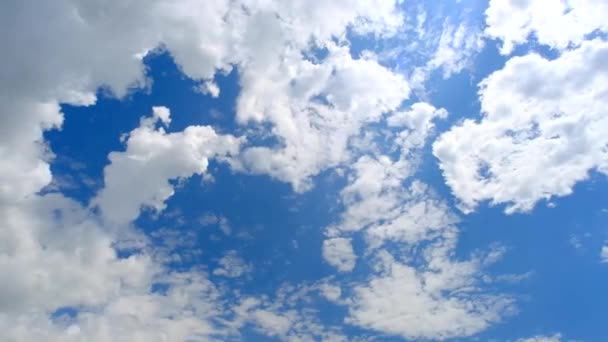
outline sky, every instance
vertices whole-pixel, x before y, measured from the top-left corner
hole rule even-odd
[[[10,0],[0,4],[0,197],[0,341],[483,341],[542,342],[607,341],[608,226],[608,2],[604,0],[505,0],[433,1],[411,0],[204,0],[56,1]]]

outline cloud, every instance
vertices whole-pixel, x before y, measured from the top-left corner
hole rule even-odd
[[[201,225],[205,227],[208,226],[217,225],[222,232],[226,235],[230,235],[232,232],[232,228],[229,221],[226,217],[216,215],[212,213],[205,213],[198,220]]]
[[[501,53],[510,54],[515,46],[526,43],[533,36],[540,43],[556,49],[563,50],[571,46],[578,46],[585,40],[588,35],[596,31],[608,32],[608,0],[581,0],[575,1],[553,0],[520,0],[516,1],[508,0],[491,0],[486,11],[486,27],[485,32],[487,36],[502,41]]]
[[[6,277],[0,290],[0,328],[6,341],[29,341],[34,340],[57,341],[143,341],[184,340],[195,335],[210,341],[213,334],[223,334],[212,322],[212,317],[220,317],[224,312],[219,290],[199,273],[169,271],[156,259],[154,253],[145,252],[152,247],[142,243],[126,257],[118,257],[116,246],[135,246],[121,238],[129,233],[139,235],[127,226],[123,227],[119,235],[111,234],[87,208],[58,194],[33,197],[11,205],[3,204],[0,209],[5,221],[0,234],[0,270]],[[163,284],[163,292],[151,291],[155,284]],[[54,315],[63,309],[70,309],[74,314]]]
[[[168,108],[154,107],[151,118],[146,118],[126,138],[124,151],[113,152],[104,173],[105,184],[89,209],[58,194],[39,195],[39,191],[54,181],[49,164],[54,156],[44,141],[44,131],[61,128],[63,120],[60,104],[94,105],[98,90],[121,99],[134,88],[145,88],[151,82],[145,76],[142,57],[159,49],[167,49],[185,75],[208,85],[212,95],[220,92],[210,83],[217,71],[240,68],[243,102],[267,100],[263,88],[274,81],[271,69],[277,71],[285,82],[299,82],[297,89],[288,89],[287,103],[272,103],[269,107],[294,106],[297,116],[290,118],[281,111],[259,118],[275,127],[271,133],[284,141],[287,149],[306,151],[307,146],[338,146],[329,154],[313,155],[322,149],[311,149],[310,161],[295,163],[278,155],[272,175],[297,185],[329,164],[340,162],[348,134],[355,134],[362,121],[377,120],[383,112],[396,108],[407,95],[407,82],[372,60],[352,59],[345,47],[336,48],[323,67],[306,64],[303,51],[344,39],[347,29],[362,34],[390,35],[403,23],[394,1],[285,2],[231,1],[153,1],[107,2],[71,1],[37,2],[1,3],[0,20],[7,33],[0,40],[8,51],[0,68],[0,211],[5,221],[0,234],[0,269],[7,278],[0,290],[0,327],[6,340],[89,341],[223,340],[233,331],[221,325],[223,315],[232,311],[224,306],[221,290],[208,281],[203,271],[174,272],[166,268],[165,247],[148,245],[150,240],[131,226],[143,206],[163,211],[165,200],[174,193],[173,181],[205,172],[208,160],[238,153],[242,141],[205,126],[191,126],[180,132],[168,133],[163,129],[172,121]],[[296,145],[300,137],[291,135],[290,123],[281,123],[281,117],[289,118],[292,124],[307,123],[309,128],[305,145]],[[315,321],[310,313],[307,319],[294,319],[289,335],[313,334],[304,322]],[[249,125],[249,106],[239,106],[240,124]],[[347,129],[326,140],[318,137],[347,123]],[[307,103],[323,91],[330,106]],[[301,85],[326,73],[322,83],[312,82],[313,88]],[[309,118],[318,107],[324,114],[319,122]],[[268,171],[251,161],[246,170],[264,172]],[[315,322],[315,336],[329,337],[336,334],[319,330]],[[178,242],[165,235],[161,237],[168,246]],[[293,172],[283,171],[301,163],[304,167]],[[75,313],[53,317],[63,309]],[[351,92],[361,97],[359,101],[353,100]],[[327,127],[317,132],[316,125]]]
[[[443,31],[441,35],[437,49],[427,65],[432,69],[442,69],[444,78],[447,78],[453,74],[457,73],[467,67],[471,67],[472,57],[476,55],[482,49],[484,45],[479,28],[466,22],[455,25],[446,20],[443,26]]]
[[[169,109],[162,107],[153,107],[153,117],[142,119],[139,127],[130,132],[126,139],[126,152],[113,152],[109,155],[110,163],[104,170],[105,186],[91,203],[98,205],[104,218],[111,223],[124,224],[136,219],[143,206],[152,208],[157,211],[161,211],[165,208],[164,201],[174,194],[174,186],[168,181],[182,179],[205,172],[210,158],[222,158],[237,154],[243,140],[229,135],[218,135],[210,126],[189,126],[182,132],[166,133],[162,127],[157,129],[153,126],[159,120],[165,124],[170,122]]]
[[[33,198],[15,205],[3,205],[0,209],[4,218],[3,228],[0,232],[0,254],[2,258],[0,262],[0,269],[7,277],[0,292],[0,306],[7,315],[16,317],[36,307],[37,311],[53,310],[62,306],[94,305],[102,303],[121,287],[121,282],[128,284],[142,284],[149,276],[149,260],[144,256],[135,255],[129,258],[118,259],[112,245],[112,239],[88,212],[78,204],[60,195],[53,194]]]
[[[461,203],[462,209],[468,212],[474,209],[480,201],[490,200],[492,204],[507,203],[507,212],[530,211],[539,200],[571,194],[574,184],[587,178],[591,171],[608,173],[608,141],[604,133],[608,128],[608,122],[605,109],[601,104],[608,98],[608,79],[602,70],[608,70],[608,43],[600,40],[583,42],[579,48],[567,51],[552,61],[534,53],[510,59],[504,68],[493,73],[480,83],[480,97],[483,116],[477,121],[468,119],[441,135],[433,145],[433,153],[439,160],[442,171],[447,183]]]
[[[19,5],[2,4],[2,21],[10,31],[0,42],[16,53],[7,54],[6,61],[0,68],[2,78],[0,104],[0,122],[1,196],[30,196],[39,188],[50,183],[52,178],[47,162],[50,156],[42,142],[42,131],[60,127],[63,119],[58,103],[94,105],[99,86],[120,98],[128,93],[129,88],[147,85],[140,57],[161,46],[168,50],[183,72],[194,79],[210,81],[218,70],[228,70],[237,65],[242,72],[243,93],[260,95],[262,84],[249,82],[247,78],[270,80],[264,69],[289,56],[295,56],[297,62],[303,59],[300,51],[309,49],[312,41],[322,46],[334,38],[343,36],[348,27],[362,34],[391,34],[401,25],[402,19],[394,1],[372,1],[344,0],[327,5],[324,1],[269,2],[217,0],[213,1],[193,0],[177,3],[162,0],[148,1],[139,0],[119,5],[113,2],[63,1],[41,4],[34,1],[21,1]],[[290,68],[286,64],[280,73]],[[328,10],[335,15],[327,17]],[[302,179],[308,175],[296,175]]]
[[[517,342],[558,342],[562,341],[562,337],[560,333],[549,336],[549,335],[544,336],[538,335],[533,337],[518,339]]]
[[[359,284],[353,288],[354,292],[349,309],[348,323],[409,339],[425,339],[440,340],[473,335],[501,319],[503,313],[511,304],[510,300],[504,297],[487,294],[475,294],[474,275],[478,270],[474,263],[466,262],[452,262],[447,260],[442,247],[434,250],[432,246],[428,256],[429,270],[421,270],[394,260],[392,255],[385,253],[381,254],[379,265],[383,269],[380,274],[372,276],[368,282]]]
[[[505,0],[491,0],[486,13],[486,22],[487,26],[485,32],[490,37],[504,41],[500,53],[510,54],[515,46],[526,43],[532,36],[537,39],[539,43],[561,50],[565,49],[571,46],[578,46],[585,40],[588,35],[596,31],[608,32],[608,26],[606,22],[608,10],[608,1],[602,0],[584,0],[571,2],[559,0],[554,0],[549,2],[537,0],[509,1]]]
[[[345,208],[338,221],[327,227],[326,234],[334,240],[351,241],[343,236],[361,234],[366,244],[359,262],[371,270],[366,276],[341,287],[341,293],[349,293],[344,301],[335,301],[348,309],[347,323],[356,326],[407,339],[427,339],[440,340],[474,335],[501,320],[513,309],[513,300],[509,297],[481,288],[484,267],[498,260],[502,254],[497,250],[491,253],[475,255],[467,260],[456,260],[454,253],[458,237],[458,217],[440,200],[429,186],[413,178],[415,159],[433,128],[433,120],[448,115],[444,110],[439,110],[427,104],[416,104],[408,111],[394,114],[387,119],[389,126],[399,129],[392,137],[399,148],[398,158],[381,155],[362,156],[352,165],[347,184],[340,193]],[[337,255],[336,265],[342,261]],[[339,255],[350,255],[350,251]],[[326,260],[332,259],[324,253]]]
[[[214,275],[226,277],[231,278],[235,278],[244,276],[253,271],[253,266],[249,264],[239,256],[238,252],[234,250],[226,252],[224,256],[218,261],[219,267],[213,270]]]
[[[434,129],[434,120],[447,117],[447,111],[443,109],[438,109],[426,103],[419,102],[410,106],[409,110],[394,112],[386,120],[388,126],[397,130],[387,138],[392,141],[392,147],[400,152],[397,161],[381,153],[360,156],[350,167],[352,172],[349,177],[349,182],[342,190],[340,195],[343,202],[346,206],[346,210],[342,213],[340,222],[328,228],[328,234],[333,237],[343,232],[358,231],[377,221],[392,219],[402,211],[401,205],[418,192],[417,187],[422,183],[413,183],[411,189],[404,188],[403,183],[412,176],[416,169],[419,153]]]
[[[409,87],[404,77],[391,71],[369,58],[353,59],[347,48],[329,45],[329,56],[318,64],[305,60],[301,55],[289,56],[272,68],[261,71],[256,69],[244,71],[242,78],[244,88],[239,97],[237,119],[243,123],[272,123],[271,133],[279,139],[277,146],[266,147],[254,146],[243,150],[241,168],[254,173],[268,174],[279,180],[291,183],[297,192],[310,188],[310,178],[325,169],[349,160],[350,153],[348,149],[349,139],[359,134],[364,124],[379,121],[384,113],[396,110],[409,94]]]
[[[353,249],[351,240],[344,238],[333,238],[323,241],[322,253],[325,260],[341,272],[349,272],[354,269],[356,262],[356,256]]]
[[[206,280],[196,275],[183,273],[181,274],[166,274],[167,288],[165,294],[133,292],[133,288],[119,292],[117,296],[105,299],[104,305],[92,307],[75,307],[75,317],[64,316],[52,319],[43,313],[39,312],[9,317],[5,316],[0,319],[0,326],[3,330],[3,337],[8,341],[29,341],[34,340],[57,341],[111,341],[159,341],[172,340],[181,341],[194,338],[201,340],[217,341],[216,336],[226,334],[211,322],[214,317],[219,317],[222,311],[221,305],[217,300],[218,293],[216,288]]]
[[[390,210],[384,211],[372,210],[373,216],[357,229],[363,231],[367,245],[365,259],[373,271],[363,280],[351,285],[352,296],[348,300],[348,323],[387,334],[400,336],[407,339],[442,339],[469,336],[479,332],[500,320],[512,310],[513,301],[507,296],[493,293],[480,287],[484,267],[492,254],[483,257],[477,256],[465,261],[455,261],[453,255],[458,235],[457,219],[442,202],[434,198],[431,190],[423,184],[415,182],[411,187],[387,192],[377,198],[393,204]]]
[[[248,324],[252,324],[254,329],[267,336],[275,337],[283,341],[319,341],[343,342],[357,338],[347,338],[341,331],[340,327],[324,324],[320,321],[317,309],[310,307],[320,289],[319,286],[302,284],[298,285],[285,284],[281,285],[272,296],[244,297],[233,308],[235,314],[229,325],[235,328],[239,328]]]
[[[220,93],[220,89],[218,85],[215,82],[211,81],[204,81],[198,88],[198,89],[202,94],[209,95],[215,98],[219,97]]]
[[[405,22],[399,33],[387,40],[386,46],[374,52],[380,60],[395,66],[398,71],[409,76],[408,80],[417,97],[425,99],[429,97],[426,83],[434,73],[440,73],[445,80],[467,68],[472,70],[474,59],[485,45],[482,19],[479,14],[479,7],[482,3],[461,2],[457,3],[437,2],[428,2],[416,0],[409,2],[404,12]]]
[[[411,179],[417,164],[417,154],[434,130],[433,120],[447,116],[446,111],[421,102],[401,111],[411,89],[405,76],[388,67],[371,52],[354,58],[346,36],[392,37],[400,31],[405,20],[395,0],[286,1],[220,0],[97,2],[71,0],[49,2],[25,1],[0,4],[0,22],[11,30],[0,38],[7,51],[0,70],[0,211],[5,222],[0,234],[0,273],[7,277],[0,291],[0,331],[10,341],[138,341],[223,340],[240,337],[238,330],[250,324],[261,333],[284,340],[346,341],[339,328],[322,324],[317,311],[310,308],[311,291],[321,291],[326,298],[346,307],[349,324],[407,338],[441,338],[469,336],[500,320],[511,305],[509,298],[479,289],[477,279],[484,263],[479,257],[459,261],[453,256],[457,237],[456,218],[425,184]],[[327,281],[323,287],[284,287],[273,297],[247,297],[211,283],[204,270],[171,271],[172,249],[188,246],[190,235],[177,236],[170,228],[147,237],[132,225],[144,207],[160,212],[174,192],[175,183],[196,174],[204,175],[211,158],[229,162],[234,170],[267,175],[291,184],[297,192],[311,188],[312,177],[329,168],[355,160],[340,198],[347,209],[329,229],[323,251],[328,262],[343,271],[352,271],[356,262],[366,262],[373,272],[343,288]],[[40,190],[55,180],[49,165],[54,155],[45,144],[43,132],[62,127],[61,104],[94,105],[98,90],[121,99],[133,89],[149,86],[141,58],[159,49],[167,50],[184,73],[199,83],[213,97],[222,92],[213,81],[216,72],[238,68],[241,89],[236,108],[237,123],[254,137],[273,138],[277,141],[269,147],[217,132],[210,126],[190,126],[181,132],[165,132],[172,119],[169,108],[158,107],[125,137],[125,150],[112,152],[104,174],[104,186],[87,208],[59,194],[40,195]],[[445,25],[431,66],[452,74],[463,68],[480,43],[468,26]],[[350,145],[366,125],[386,119],[395,151],[355,156]],[[234,251],[227,251],[214,272],[217,276],[236,277],[250,273],[251,267]],[[354,254],[351,235],[361,234],[366,245],[363,258]],[[217,216],[204,218],[200,224],[218,224],[227,236],[230,232],[228,221]],[[599,92],[576,96],[602,97],[599,77],[585,89]],[[596,107],[584,107],[587,119],[600,115]],[[412,255],[393,248],[396,244],[421,251]],[[575,71],[555,81],[577,80]],[[327,51],[327,57],[310,57],[317,50]],[[598,42],[580,47],[593,52]],[[593,119],[585,128],[601,129]],[[595,66],[600,66],[601,54],[596,52]],[[536,58],[539,64],[555,63]]]
[[[600,254],[601,260],[604,263],[608,263],[608,246],[602,246]]]

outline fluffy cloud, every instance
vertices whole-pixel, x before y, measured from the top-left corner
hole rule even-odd
[[[237,119],[243,122],[272,123],[272,134],[280,139],[277,147],[251,147],[243,151],[242,168],[251,172],[269,174],[280,180],[291,183],[296,191],[307,190],[310,185],[310,178],[322,170],[348,160],[349,156],[348,145],[349,139],[358,134],[364,124],[380,120],[383,113],[394,111],[409,94],[409,89],[404,77],[388,70],[371,58],[353,59],[347,48],[330,45],[328,57],[318,64],[303,59],[301,55],[288,57],[272,68],[262,71],[255,69],[245,71],[243,77],[244,88],[239,98]]]
[[[141,57],[161,45],[168,49],[182,70],[193,79],[210,80],[218,69],[228,70],[235,64],[252,78],[271,81],[264,73],[270,66],[273,70],[278,61],[307,49],[313,41],[322,46],[333,38],[343,36],[348,26],[361,33],[389,34],[401,26],[402,20],[394,2],[345,0],[333,3],[300,1],[284,4],[279,1],[216,1],[190,0],[177,3],[163,0],[149,1],[138,0],[119,5],[115,2],[63,1],[41,4],[35,1],[22,1],[17,5],[4,3],[0,9],[3,26],[9,34],[1,38],[0,42],[14,53],[8,53],[0,70],[2,76],[0,106],[0,155],[2,162],[0,169],[1,195],[13,198],[31,195],[39,188],[51,182],[51,175],[47,162],[50,156],[42,142],[42,131],[58,127],[63,123],[58,103],[89,105],[95,102],[97,89],[102,86],[119,97],[125,95],[130,87],[146,85]],[[244,93],[263,97],[262,84],[249,82],[243,77]],[[281,72],[291,69],[286,64]]]
[[[139,341],[224,340],[238,337],[238,330],[250,323],[261,333],[284,340],[346,341],[337,328],[321,325],[316,311],[297,309],[310,300],[309,289],[295,288],[280,290],[274,298],[238,298],[236,306],[227,303],[225,290],[208,281],[204,271],[174,272],[165,265],[170,250],[191,238],[164,231],[147,238],[130,226],[144,206],[162,211],[177,181],[206,171],[209,158],[225,159],[237,170],[268,175],[291,184],[297,192],[309,188],[313,176],[330,167],[357,158],[341,196],[346,209],[337,223],[329,228],[323,251],[327,261],[342,271],[352,270],[356,259],[349,234],[363,233],[373,274],[350,285],[351,300],[342,300],[342,288],[328,283],[321,290],[327,298],[347,306],[350,324],[408,338],[444,338],[470,335],[499,320],[510,300],[474,288],[482,260],[454,261],[456,219],[424,184],[410,180],[416,165],[415,154],[433,131],[433,120],[447,116],[445,111],[420,102],[404,112],[399,110],[410,91],[406,78],[383,65],[372,53],[353,58],[346,38],[347,32],[385,37],[398,33],[404,21],[395,1],[268,1],[190,0],[177,2],[165,0],[119,2],[64,0],[45,2],[27,1],[0,4],[0,23],[11,33],[0,38],[7,52],[0,71],[0,214],[6,221],[0,232],[0,272],[7,277],[0,292],[0,330],[8,341]],[[159,107],[125,138],[125,150],[111,153],[104,175],[105,185],[88,208],[57,194],[40,195],[39,191],[54,180],[48,164],[53,157],[44,142],[43,131],[62,127],[60,104],[94,105],[99,88],[120,98],[129,93],[129,88],[146,86],[141,58],[160,46],[170,52],[183,73],[201,83],[201,89],[216,97],[221,92],[212,79],[217,71],[238,68],[241,88],[236,109],[237,121],[252,137],[248,146],[243,139],[219,134],[209,126],[191,126],[180,132],[167,133],[163,127],[171,124],[170,109]],[[446,26],[431,68],[444,67],[447,74],[461,69],[478,43],[477,37],[467,38],[468,27]],[[365,125],[386,117],[399,158],[379,154],[357,157],[350,154],[349,145]],[[219,261],[218,276],[240,276],[249,270],[233,251]],[[390,242],[421,247],[422,268],[401,252],[381,250]],[[127,253],[121,249],[128,234],[141,240]],[[257,137],[276,139],[274,146],[255,146]],[[228,222],[216,217],[212,223],[229,233]],[[165,247],[148,244],[153,237],[163,239]],[[315,49],[327,51],[326,58],[314,56]]]
[[[539,200],[570,194],[575,183],[587,178],[590,171],[608,172],[608,140],[605,133],[608,129],[608,116],[603,104],[608,98],[608,43],[601,40],[583,42],[579,48],[567,51],[552,61],[535,54],[512,58],[503,69],[493,73],[480,84],[481,105],[483,116],[479,121],[467,120],[442,135],[433,145],[434,154],[438,158],[446,181],[460,201],[465,211],[473,210],[479,201],[490,200],[493,204],[508,203],[507,212],[530,210]]]
[[[334,238],[323,241],[322,253],[325,260],[341,272],[347,272],[352,271],[356,263],[356,256],[353,249],[351,240],[346,238]]]
[[[114,152],[109,155],[110,163],[104,170],[105,186],[92,202],[99,206],[103,216],[110,223],[124,224],[136,219],[142,206],[150,207],[158,211],[164,209],[164,201],[173,195],[174,190],[170,180],[181,179],[206,172],[209,158],[222,158],[237,154],[242,140],[229,135],[218,135],[210,126],[190,126],[181,132],[167,134],[162,127],[156,129],[154,125],[159,121],[166,125],[170,122],[170,111],[163,107],[155,107],[152,118],[142,119],[139,127],[129,133],[126,142],[126,152]]]
[[[443,31],[441,35],[437,49],[434,54],[433,58],[426,64],[432,69],[442,69],[444,77],[448,77],[453,74],[458,72],[466,67],[469,67],[473,56],[483,48],[484,44],[479,29],[466,23],[461,23],[457,25],[452,25],[447,19],[444,23]]]
[[[515,46],[527,42],[530,36],[534,36],[540,43],[561,50],[573,45],[580,45],[588,35],[598,31],[608,32],[608,0],[578,0],[574,1],[558,0],[491,0],[486,11],[486,20],[487,26],[485,32],[489,37],[502,40],[501,53],[510,54]]]

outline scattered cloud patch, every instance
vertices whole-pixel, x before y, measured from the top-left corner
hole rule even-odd
[[[562,337],[561,334],[557,333],[558,334],[544,336],[540,335],[532,337],[519,339],[518,338],[517,342],[558,342],[562,341]]]
[[[324,241],[323,244],[322,251],[324,259],[331,265],[341,272],[349,272],[354,269],[356,262],[356,256],[350,239],[344,238],[332,238]]]
[[[231,278],[235,278],[244,276],[253,271],[252,265],[248,263],[240,257],[236,250],[229,251],[218,261],[219,267],[213,270],[214,275],[226,277]]]

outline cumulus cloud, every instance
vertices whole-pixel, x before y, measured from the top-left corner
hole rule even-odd
[[[5,33],[0,39],[7,52],[0,68],[0,208],[5,221],[0,234],[0,269],[7,278],[0,292],[0,325],[5,339],[12,341],[46,340],[51,341],[149,341],[212,340],[233,331],[216,327],[225,311],[220,290],[207,280],[203,272],[173,272],[166,269],[152,245],[129,225],[144,206],[161,211],[174,190],[172,181],[203,173],[210,159],[236,154],[242,141],[231,136],[217,134],[212,127],[190,126],[181,132],[167,133],[163,127],[171,124],[170,110],[159,107],[126,137],[125,150],[111,153],[104,175],[105,186],[92,202],[102,215],[58,194],[40,196],[39,191],[54,180],[49,165],[53,155],[44,142],[43,131],[60,128],[64,119],[59,104],[94,105],[98,89],[121,99],[133,88],[147,86],[142,57],[158,48],[168,50],[182,72],[205,85],[212,96],[221,92],[212,81],[216,71],[239,67],[243,92],[237,109],[240,124],[251,124],[250,116],[270,124],[286,150],[305,151],[307,146],[338,146],[329,154],[319,154],[319,160],[302,161],[303,168],[290,172],[291,159],[272,163],[273,172],[243,155],[247,171],[267,172],[296,186],[328,165],[341,161],[348,135],[356,133],[360,123],[378,119],[383,112],[395,109],[408,94],[406,82],[373,60],[351,58],[345,47],[335,48],[328,60],[321,66],[305,61],[303,50],[343,39],[348,28],[360,34],[390,35],[403,23],[394,1],[285,2],[277,1],[164,1],[98,2],[65,0],[52,2],[24,1],[0,4],[0,23]],[[298,83],[294,89],[287,87],[276,93],[278,102],[268,105],[250,105],[252,101],[267,101],[264,87],[275,82],[273,70],[281,74],[280,81]],[[287,334],[303,335],[310,330],[295,318]],[[301,146],[294,126],[302,122],[310,129]],[[354,123],[327,140],[318,138],[352,119]],[[270,331],[266,314],[259,313],[255,321]],[[139,237],[137,247],[121,239],[128,234]],[[118,249],[127,246],[132,249],[128,257],[120,256]],[[326,98],[316,105],[308,103],[323,92]],[[284,115],[285,111],[267,108],[294,108],[294,116]],[[313,336],[330,337],[336,334],[317,330]],[[319,107],[320,120],[310,119]],[[53,315],[63,309],[75,314]],[[361,97],[356,102],[349,92]],[[322,83],[313,82],[320,75]],[[279,326],[277,334],[286,331]]]
[[[512,300],[507,296],[486,292],[478,287],[487,257],[477,257],[464,261],[453,260],[453,253],[458,236],[455,217],[444,204],[433,198],[432,191],[419,182],[411,188],[404,188],[404,196],[395,201],[391,192],[380,198],[390,202],[394,200],[395,206],[362,227],[367,244],[367,260],[374,271],[363,281],[355,283],[351,289],[353,295],[348,302],[348,323],[409,339],[443,339],[473,335],[500,320],[511,310]],[[396,243],[401,247],[392,253],[380,246]]]
[[[462,70],[467,67],[471,67],[472,57],[482,49],[484,45],[479,28],[465,22],[457,25],[453,24],[446,20],[443,27],[443,31],[441,35],[437,49],[427,65],[432,69],[442,68],[444,79]]]
[[[485,262],[478,257],[456,261],[457,219],[424,183],[411,179],[417,164],[416,154],[434,130],[434,120],[446,117],[447,112],[423,102],[401,109],[411,90],[406,77],[387,67],[377,55],[367,53],[355,58],[349,49],[348,34],[390,37],[401,31],[404,19],[396,1],[374,0],[307,1],[205,0],[170,1],[164,0],[119,2],[64,0],[45,2],[27,1],[0,4],[0,26],[11,33],[0,38],[7,52],[0,68],[0,214],[5,221],[0,233],[0,273],[7,276],[0,291],[0,330],[8,341],[142,341],[223,340],[239,337],[238,330],[250,324],[259,332],[283,340],[346,341],[339,328],[321,324],[317,311],[302,309],[311,302],[310,289],[298,287],[281,288],[274,297],[240,297],[210,282],[204,270],[178,272],[167,267],[170,249],[187,245],[191,235],[176,236],[167,229],[146,237],[132,226],[143,207],[161,212],[174,191],[175,182],[206,171],[210,158],[228,162],[234,170],[267,175],[291,184],[297,192],[312,187],[311,178],[329,168],[355,160],[340,196],[346,209],[329,228],[322,252],[328,263],[347,273],[362,259],[354,253],[351,235],[362,234],[370,273],[343,288],[329,282],[314,288],[329,300],[346,306],[349,324],[405,338],[441,339],[471,335],[500,320],[511,305],[509,298],[479,290],[477,278]],[[61,128],[63,117],[59,104],[94,105],[98,89],[121,99],[133,88],[147,86],[142,58],[156,49],[166,49],[184,73],[202,85],[200,90],[216,98],[222,92],[213,80],[216,72],[238,68],[241,89],[236,106],[236,122],[255,137],[274,138],[275,144],[263,147],[205,126],[190,126],[180,132],[166,133],[172,117],[169,108],[158,107],[124,138],[125,150],[112,152],[104,172],[104,186],[87,208],[59,194],[39,194],[53,179],[49,164],[54,156],[44,142],[44,131]],[[605,125],[600,107],[590,105],[589,98],[606,99],[605,77],[589,70],[605,68],[605,44],[595,40],[551,62],[534,55],[517,58],[485,82],[482,92],[487,117],[476,123],[463,123],[477,128],[484,141],[501,134],[523,142],[512,161],[539,151],[525,147],[526,140],[545,139],[556,161],[566,155],[555,143],[579,157],[557,191],[548,176],[538,192],[516,198],[518,189],[534,189],[525,184],[509,188],[514,193],[495,200],[522,203],[521,209],[549,193],[562,194],[592,168],[605,171],[605,142],[598,137]],[[447,76],[464,68],[481,43],[473,27],[445,22],[428,70],[442,68]],[[458,127],[438,141],[435,148],[449,183],[464,203],[471,206],[491,195],[493,188],[465,196],[453,179],[466,182],[476,175],[450,172],[450,162],[459,159],[445,151],[447,146],[458,150],[463,142],[451,144],[450,135],[459,135]],[[386,118],[393,144],[391,153],[352,154],[351,144],[366,125]],[[251,266],[232,250],[219,260],[215,276],[238,277],[251,272]],[[499,104],[502,91],[525,112],[541,113],[523,123]],[[567,84],[565,91],[534,86],[539,82],[527,67],[539,69],[547,84]],[[513,132],[484,123],[496,115],[524,132]],[[217,224],[228,236],[231,227],[223,217],[202,217],[200,224]],[[473,166],[494,161],[485,149],[471,157]],[[544,37],[539,28],[531,26],[541,40],[561,48],[563,41]],[[519,44],[519,38],[504,38],[512,33],[493,33],[489,27],[486,33]],[[546,96],[562,99],[557,108],[542,101]],[[328,52],[326,57],[311,57],[317,49]],[[556,121],[545,128],[538,117]],[[404,249],[418,247],[419,254],[402,253]],[[155,237],[163,241],[163,246],[150,244]],[[578,44],[577,35],[566,42]],[[584,131],[583,140],[573,137]]]
[[[190,126],[181,132],[167,134],[162,127],[157,129],[153,126],[159,119],[164,125],[170,122],[169,109],[162,107],[154,107],[153,117],[142,119],[139,127],[129,133],[126,142],[126,152],[114,152],[109,155],[110,163],[104,170],[105,186],[92,202],[99,206],[103,216],[108,222],[124,224],[136,219],[143,205],[159,211],[164,210],[164,201],[173,195],[174,190],[170,180],[181,179],[206,172],[209,158],[221,158],[237,154],[242,140],[229,135],[218,135],[210,126]]]
[[[466,120],[442,135],[433,145],[433,152],[439,160],[446,182],[461,202],[463,210],[472,211],[480,201],[490,200],[492,204],[507,203],[507,212],[530,211],[539,200],[570,194],[575,184],[587,178],[591,171],[608,173],[608,141],[604,133],[608,128],[608,117],[603,104],[608,98],[608,43],[601,40],[583,42],[580,47],[563,53],[560,57],[550,60],[536,54],[515,57],[508,61],[502,70],[497,70],[480,83],[480,96],[483,115],[479,120]]]
[[[386,155],[365,155],[358,158],[351,166],[351,173],[349,177],[349,183],[341,190],[341,198],[347,209],[341,214],[341,221],[328,228],[328,235],[333,236],[363,229],[375,222],[379,222],[383,220],[393,220],[406,210],[402,207],[408,199],[415,198],[419,192],[421,183],[414,182],[408,190],[403,183],[411,177],[416,169],[418,152],[425,144],[428,137],[434,130],[434,120],[446,117],[448,112],[443,109],[438,109],[426,103],[415,103],[408,110],[395,112],[387,118],[387,125],[398,130],[392,137],[394,147],[399,151],[399,158],[395,160]]]
[[[2,4],[2,26],[12,33],[3,37],[1,43],[15,53],[7,54],[6,61],[0,68],[2,76],[0,154],[3,164],[0,169],[1,191],[13,197],[30,195],[42,186],[49,184],[52,178],[47,162],[50,157],[41,141],[43,130],[60,127],[62,120],[59,103],[86,105],[95,103],[97,89],[102,86],[118,97],[125,95],[130,87],[146,85],[141,57],[161,45],[169,51],[181,69],[191,78],[210,81],[218,69],[229,70],[236,64],[243,72],[243,92],[264,98],[262,80],[273,80],[268,73],[269,66],[280,73],[291,70],[289,65],[276,69],[277,62],[294,55],[296,63],[304,58],[299,51],[308,49],[312,41],[322,47],[333,38],[343,36],[349,26],[359,33],[390,34],[402,24],[402,18],[393,1],[369,1],[347,0],[331,3],[302,1],[292,2],[288,5],[277,1],[262,2],[217,0],[212,2],[193,0],[177,3],[169,1],[135,1],[119,5],[113,2],[65,1],[40,4],[35,1],[23,1],[18,4]],[[296,175],[293,182],[309,175]],[[247,111],[238,116],[250,115]]]
[[[510,54],[517,45],[526,43],[533,36],[540,43],[560,50],[579,45],[585,40],[587,35],[599,31],[608,32],[608,0],[579,0],[575,1],[557,0],[491,0],[486,11],[486,35],[502,41],[501,53]]]
[[[233,307],[234,316],[230,323],[231,327],[241,327],[247,324],[252,324],[257,331],[266,335],[278,338],[282,341],[317,341],[344,342],[352,339],[345,336],[341,331],[340,327],[324,324],[320,320],[316,310],[309,306],[320,289],[317,285],[298,285],[282,284],[272,296],[248,297],[242,298],[238,304]],[[353,338],[356,342],[359,338]]]

